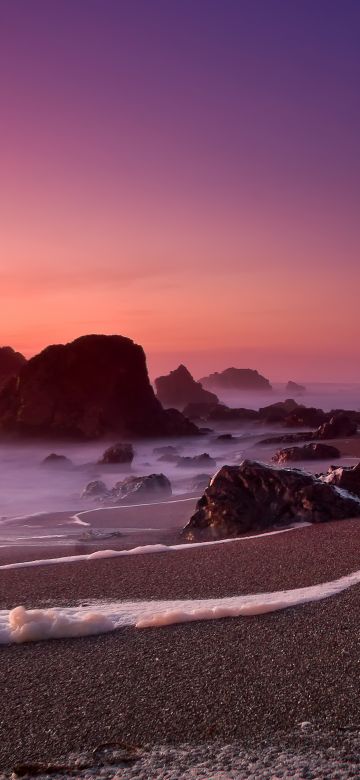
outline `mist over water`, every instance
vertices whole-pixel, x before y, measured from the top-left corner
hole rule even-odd
[[[255,422],[239,424],[232,423],[212,425],[214,433],[189,439],[134,441],[135,458],[130,467],[99,465],[97,462],[110,442],[80,443],[75,444],[54,442],[28,443],[0,443],[0,544],[9,539],[19,542],[32,538],[56,541],[83,531],[77,522],[69,520],[71,513],[97,507],[98,503],[80,498],[85,485],[91,480],[102,479],[110,489],[118,481],[129,475],[141,476],[153,473],[164,473],[171,481],[174,499],[194,491],[193,478],[202,473],[213,472],[225,463],[230,464],[239,462],[258,436],[272,431],[281,430],[281,426],[263,426]],[[333,408],[360,409],[360,385],[310,384],[303,395],[296,396],[297,401],[306,405],[320,407],[327,411]],[[256,409],[286,398],[289,394],[283,386],[274,386],[273,392],[220,393],[220,400],[229,405]],[[169,444],[176,446],[179,455],[196,455],[206,452],[216,460],[216,469],[200,466],[183,469],[172,463],[159,461],[159,455],[154,453],[154,447]],[[52,452],[64,455],[72,461],[68,468],[62,465],[46,466],[41,463]],[[69,516],[64,526],[64,518],[28,518],[35,513],[55,513],[68,512]],[[216,442],[216,436],[222,432],[231,432],[237,437],[235,442]],[[156,507],[153,511],[148,513],[147,528],[154,526],[159,527]],[[308,470],[321,470],[322,463],[306,464]],[[271,455],[264,450],[263,460]],[[92,516],[87,515],[83,521],[88,522]],[[141,527],[141,518],[136,525]],[[161,501],[161,497],[153,500]]]

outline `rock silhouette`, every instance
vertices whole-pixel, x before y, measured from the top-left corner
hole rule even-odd
[[[183,410],[189,403],[195,403],[218,404],[218,399],[216,395],[204,389],[200,383],[195,381],[189,371],[184,365],[180,365],[176,370],[171,371],[168,375],[159,377],[155,381],[157,396],[161,403],[166,407],[174,407]]]

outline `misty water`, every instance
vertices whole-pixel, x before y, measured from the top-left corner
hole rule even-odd
[[[86,527],[80,527],[82,522],[93,525],[90,514],[83,519],[71,518],[76,512],[100,506],[93,500],[82,500],[81,493],[90,480],[102,479],[110,489],[118,481],[131,474],[137,476],[163,472],[171,481],[173,495],[171,500],[202,492],[194,490],[193,481],[199,473],[209,473],[209,469],[201,466],[183,469],[172,463],[159,461],[159,456],[153,452],[155,447],[170,443],[177,447],[179,455],[197,455],[207,451],[216,461],[216,468],[241,461],[244,456],[260,456],[251,450],[259,436],[282,431],[281,426],[264,426],[256,422],[212,425],[214,433],[189,439],[141,441],[134,442],[135,457],[130,467],[98,465],[104,449],[112,442],[76,444],[54,442],[30,443],[0,443],[0,545],[12,541],[17,544],[31,540],[39,543],[80,537]],[[295,398],[299,403],[322,408],[327,411],[333,408],[360,409],[360,385],[317,384],[308,386],[306,393]],[[229,405],[255,409],[288,397],[284,386],[275,386],[273,392],[241,393],[220,393],[220,399]],[[70,466],[44,466],[41,461],[52,452],[66,456],[72,461]],[[153,511],[147,513],[146,530],[159,527],[156,505]],[[216,435],[229,431],[237,437],[233,442],[216,442]],[[317,462],[305,465],[308,470],[318,471],[328,466]],[[141,530],[144,524],[139,514],[139,522],[131,521],[133,531]],[[269,460],[274,449],[261,451],[262,460]],[[125,515],[120,525],[125,529],[127,521]]]

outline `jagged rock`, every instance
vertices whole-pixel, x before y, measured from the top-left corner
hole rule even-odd
[[[0,347],[0,388],[5,385],[8,380],[17,376],[22,366],[26,364],[26,358],[21,353],[17,352],[12,348],[8,346]]]
[[[190,490],[193,492],[198,491],[204,491],[207,487],[213,475],[207,474],[197,474],[193,479],[190,486]]]
[[[81,498],[103,498],[107,497],[111,495],[105,483],[101,480],[93,480],[88,483],[85,487],[81,494]]]
[[[177,466],[181,468],[193,468],[198,466],[202,466],[212,468],[216,468],[216,460],[212,458],[208,453],[205,453],[194,456],[190,456],[180,457],[177,460]]]
[[[298,406],[296,409],[287,415],[284,421],[287,427],[318,427],[329,419],[329,415],[322,410],[312,407]]]
[[[118,443],[111,446],[105,450],[102,457],[98,462],[98,464],[128,464],[132,462],[134,457],[134,451],[133,447],[131,443]]]
[[[321,425],[314,433],[314,439],[329,439],[346,437],[355,435],[357,432],[357,423],[350,419],[350,417],[345,413],[341,413],[340,415],[334,416],[327,422]]]
[[[305,392],[306,391],[306,387],[302,385],[290,380],[287,384],[286,387],[286,391],[290,393],[296,393],[301,394]]]
[[[259,410],[258,414],[260,419],[267,423],[281,422],[285,419],[287,415],[293,412],[299,406],[294,399],[287,399],[284,401],[279,401],[261,408]]]
[[[232,367],[220,372],[216,372],[199,380],[205,387],[232,390],[272,390],[272,387],[268,379],[261,375],[257,370],[237,368]]]
[[[321,476],[322,481],[334,485],[351,493],[359,497],[360,497],[360,462],[352,467],[339,467],[337,468],[333,466],[330,467],[327,474]]]
[[[168,375],[159,377],[155,381],[157,396],[161,402],[166,407],[174,407],[182,410],[190,403],[208,403],[215,404],[219,401],[216,395],[204,389],[200,382],[196,382],[189,371],[184,365],[180,365],[176,370],[171,371]]]
[[[148,377],[145,356],[142,348],[129,339],[119,336],[90,335],[79,338],[69,344],[50,346],[23,365],[18,376],[7,383],[0,394],[0,431],[30,437],[86,439],[94,439],[109,435],[150,437],[192,435],[198,435],[197,427],[175,410],[165,411],[156,398]]]
[[[57,467],[68,468],[73,466],[72,461],[67,457],[61,454],[51,453],[50,455],[46,456],[43,460],[41,465],[46,466],[53,467]]]
[[[294,447],[282,449],[275,453],[272,459],[273,462],[281,464],[293,461],[312,460],[327,460],[340,457],[340,451],[335,447],[323,444],[316,443],[312,443],[299,447]]]
[[[182,532],[182,537],[188,541],[217,539],[236,536],[251,531],[260,531],[278,524],[283,526],[296,521],[324,522],[360,516],[360,501],[355,498],[342,496],[332,485],[324,483],[312,476],[296,469],[285,469],[269,466],[255,461],[245,460],[238,466],[223,466],[212,479],[198,503],[196,511]]]
[[[116,483],[111,492],[112,499],[115,504],[120,504],[124,502],[135,502],[139,500],[150,499],[165,498],[172,495],[171,483],[168,478],[163,474],[152,474],[147,476],[131,476],[122,481]]]

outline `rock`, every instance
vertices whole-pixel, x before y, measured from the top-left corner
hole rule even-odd
[[[276,402],[265,407],[260,408],[258,414],[260,419],[267,423],[280,422],[284,420],[286,416],[298,408],[299,405],[297,403],[294,399],[287,399],[283,401]]]
[[[183,468],[193,468],[198,466],[202,466],[212,468],[216,468],[216,460],[210,457],[209,453],[204,453],[194,456],[179,457],[177,460],[177,466]]]
[[[227,434],[221,434],[216,437],[216,441],[220,443],[235,442],[237,441],[237,437],[233,436],[233,434],[229,433],[225,433]]]
[[[216,372],[205,377],[199,381],[206,387],[217,389],[216,388],[226,390],[272,390],[272,387],[268,379],[267,379],[256,371],[258,370],[237,368],[232,367],[220,372]]]
[[[155,455],[177,455],[178,453],[178,448],[172,445],[163,445],[165,446],[154,447],[153,451]]]
[[[207,474],[197,474],[193,479],[190,486],[190,490],[193,492],[198,491],[204,491],[207,487],[213,475]]]
[[[200,383],[195,381],[191,374],[184,365],[180,365],[177,369],[164,376],[158,377],[155,381],[157,396],[161,403],[166,407],[174,407],[182,410],[190,403],[206,403],[217,404],[218,400],[216,395],[204,389]]]
[[[281,464],[293,461],[312,460],[327,460],[340,457],[340,451],[335,447],[323,444],[313,443],[299,447],[297,446],[280,450],[274,454],[272,458],[273,462]]]
[[[312,407],[299,406],[286,416],[284,422],[287,427],[317,427],[329,419],[329,415],[322,410]]]
[[[51,455],[46,456],[43,460],[41,465],[53,467],[57,467],[68,468],[73,466],[72,461],[66,456],[54,453],[49,454]]]
[[[107,436],[135,436],[147,437],[198,435],[197,427],[175,410],[165,411],[156,398],[148,377],[144,352],[141,347],[129,339],[121,336],[88,335],[67,344],[50,346],[23,365],[17,378],[9,380],[0,394],[0,432],[30,437],[83,439],[89,440]]]
[[[8,346],[0,347],[0,388],[5,385],[8,380],[17,376],[20,370],[27,362],[25,357],[21,353],[17,352],[12,348]]]
[[[340,467],[338,468],[331,466],[325,476],[321,476],[321,480],[329,484],[335,485],[340,488],[360,497],[360,462],[352,467]]]
[[[329,421],[321,425],[314,433],[314,439],[329,439],[346,437],[354,435],[357,433],[357,423],[352,420],[344,413],[332,417]]]
[[[85,487],[81,494],[81,498],[104,498],[110,496],[110,492],[104,482],[100,480],[93,480],[88,483]]]
[[[183,412],[186,417],[193,420],[214,421],[240,421],[257,420],[259,416],[258,412],[252,409],[240,408],[232,408],[220,403],[216,405],[212,404],[189,404],[185,407]]]
[[[324,483],[312,476],[296,469],[284,469],[273,467],[255,461],[245,460],[238,466],[223,466],[212,479],[198,503],[196,511],[182,532],[182,537],[189,541],[218,539],[237,536],[250,531],[261,531],[278,524],[284,526],[296,521],[309,521],[314,523],[360,516],[360,503],[357,499],[343,496],[331,485]]]
[[[119,443],[111,446],[104,451],[102,458],[98,462],[98,464],[128,464],[132,462],[134,457],[134,451],[133,447],[131,443]]]
[[[261,440],[257,443],[261,445],[266,445],[284,443],[291,443],[311,441],[313,437],[313,431],[302,432],[270,437]]]
[[[294,393],[301,394],[305,392],[306,392],[306,387],[302,385],[290,380],[287,384],[286,387],[286,391],[290,393]]]
[[[168,478],[163,474],[152,474],[147,476],[131,476],[122,481],[116,483],[111,492],[112,499],[115,504],[119,504],[125,502],[133,502],[151,499],[164,498],[171,496],[172,494],[171,484]]]
[[[177,463],[179,461],[180,457],[178,454],[172,453],[169,452],[159,456],[158,459],[159,462]]]

